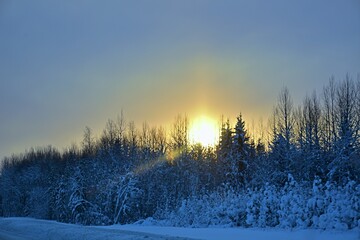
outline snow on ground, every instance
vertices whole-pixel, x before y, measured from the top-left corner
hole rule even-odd
[[[60,223],[53,221],[41,220],[29,218],[0,218],[0,240],[74,240],[135,240],[139,239],[154,240],[165,240],[163,239],[172,240],[182,240],[187,238],[163,236],[157,234],[138,232],[134,232],[126,230],[105,228],[103,227],[93,227],[69,224]]]
[[[214,239],[218,240],[225,239],[229,240],[234,239],[238,239],[242,240],[253,239],[259,240],[266,239],[289,240],[336,240],[334,239],[347,240],[360,239],[360,233],[359,229],[348,231],[332,231],[310,230],[294,230],[272,229],[255,229],[233,228],[218,228],[214,227],[208,228],[189,228],[167,227],[136,225],[117,225],[101,227],[89,227],[70,224],[58,223],[54,221],[39,220],[30,218],[0,218],[0,240],[12,240],[35,239],[39,240],[46,239],[51,239],[55,240],[62,239],[87,239],[91,240],[96,239],[101,239],[108,240],[115,239],[122,240],[129,239],[133,240],[138,239],[167,239],[171,240],[176,239]]]
[[[264,240],[272,239],[281,240],[349,240],[356,239],[360,240],[360,232],[358,229],[349,231],[325,231],[309,229],[305,230],[295,230],[273,229],[261,229],[229,228],[214,227],[206,228],[187,228],[173,227],[153,226],[131,225],[122,225],[114,226],[116,225],[107,227],[113,229],[118,229],[139,232],[154,233],[162,235],[185,237],[198,239],[215,240],[223,239],[230,240],[249,240],[247,239]]]

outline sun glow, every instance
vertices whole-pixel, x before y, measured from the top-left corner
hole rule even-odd
[[[190,141],[195,144],[199,143],[204,146],[211,146],[215,145],[216,141],[217,141],[218,137],[217,125],[215,121],[207,117],[203,116],[194,120],[190,126],[189,137],[190,137]]]

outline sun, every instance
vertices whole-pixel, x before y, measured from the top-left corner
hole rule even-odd
[[[216,125],[217,125],[215,121],[205,116],[202,116],[197,118],[191,123],[190,128],[189,134],[190,142],[194,144],[200,143],[202,145],[206,147],[209,146],[214,146],[218,138],[218,133]]]

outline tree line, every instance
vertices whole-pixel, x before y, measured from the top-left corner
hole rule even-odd
[[[187,214],[182,214],[181,209],[187,209],[186,213],[199,211],[200,202],[219,203],[228,196],[236,196],[247,208],[243,208],[238,205],[236,213],[229,221],[242,226],[285,226],[289,219],[284,220],[284,216],[292,216],[294,209],[280,201],[280,195],[289,194],[289,199],[301,196],[303,209],[308,209],[312,214],[302,215],[306,227],[316,226],[314,216],[318,219],[327,212],[326,208],[309,204],[320,194],[324,200],[331,189],[340,195],[343,190],[344,198],[350,200],[351,215],[341,216],[341,223],[349,228],[357,227],[360,216],[360,189],[359,185],[360,167],[360,79],[355,81],[347,74],[344,80],[336,82],[332,77],[319,96],[315,93],[305,97],[301,105],[295,106],[287,88],[282,89],[270,120],[269,141],[251,138],[242,115],[238,115],[235,126],[231,126],[229,119],[221,122],[219,142],[213,147],[205,147],[200,144],[191,144],[188,139],[189,121],[186,116],[178,115],[168,133],[163,127],[150,127],[146,122],[139,128],[132,122],[126,122],[123,113],[115,120],[108,120],[100,137],[96,139],[91,128],[85,127],[81,147],[72,146],[61,152],[51,146],[31,149],[22,154],[14,155],[3,159],[0,175],[0,216],[27,216],[64,222],[92,225],[102,225],[120,223],[129,223],[148,218],[183,220],[191,217]],[[278,201],[266,207],[265,215],[261,218],[261,199],[268,199],[270,192]],[[258,206],[253,202],[257,195]],[[338,204],[346,202],[342,197]],[[329,199],[326,206],[332,206]],[[298,186],[290,191],[290,187]]]

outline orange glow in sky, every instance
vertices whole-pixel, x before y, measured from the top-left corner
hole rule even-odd
[[[360,6],[359,1],[233,1],[155,1],[110,1],[105,4],[98,1],[0,1],[0,64],[0,158],[38,146],[53,145],[60,149],[68,147],[70,143],[81,143],[84,126],[92,127],[95,135],[100,136],[108,118],[113,119],[123,110],[127,122],[134,121],[138,129],[145,120],[151,126],[164,126],[169,132],[174,116],[181,114],[190,115],[191,141],[211,146],[217,137],[220,117],[230,118],[231,125],[241,111],[247,124],[254,123],[256,129],[260,118],[266,124],[282,87],[288,87],[295,104],[302,102],[304,96],[314,90],[320,93],[331,75],[340,80],[346,73],[355,76],[360,72]]]

